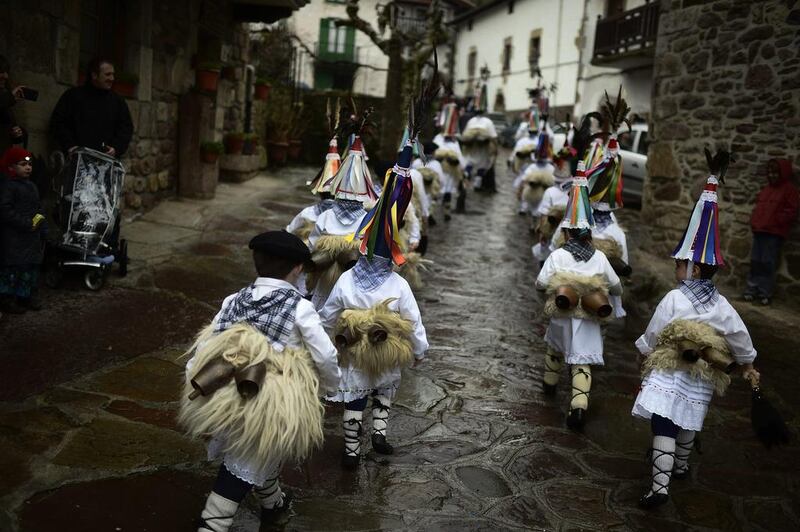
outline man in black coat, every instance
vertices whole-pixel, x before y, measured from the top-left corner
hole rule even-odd
[[[129,145],[133,131],[131,116],[125,99],[111,90],[115,77],[114,66],[109,60],[95,59],[90,62],[87,70],[86,83],[82,86],[68,89],[60,98],[51,116],[51,130],[63,150],[67,151],[79,147],[88,147],[118,158],[123,156]]]

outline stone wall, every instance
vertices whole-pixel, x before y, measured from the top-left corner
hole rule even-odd
[[[245,66],[249,61],[249,36],[246,25],[235,23],[230,17],[229,3],[220,1],[172,0],[127,0],[125,71],[137,75],[139,79],[134,96],[127,99],[134,126],[134,134],[128,151],[121,160],[127,169],[125,185],[125,204],[130,209],[147,209],[162,197],[175,195],[178,170],[177,134],[179,121],[178,102],[181,95],[194,90],[196,65],[201,55],[233,67],[235,75],[229,80],[220,80],[218,91],[213,97],[214,116],[201,135],[201,140],[221,140],[225,131],[243,131],[245,96]],[[11,63],[13,80],[41,91],[38,102],[23,102],[16,106],[17,119],[30,133],[29,149],[38,155],[48,155],[58,149],[49,134],[50,114],[62,92],[79,83],[79,63],[81,24],[81,0],[54,0],[33,2],[24,9],[9,9],[21,2],[0,0],[1,12],[11,14],[4,22],[4,31],[0,33],[0,54],[6,55]]]
[[[749,218],[757,193],[766,182],[766,162],[773,157],[789,158],[797,169],[800,163],[800,9],[786,7],[794,2],[737,0],[663,0],[654,69],[653,110],[650,128],[653,141],[649,148],[648,177],[644,191],[643,212],[650,213],[652,252],[667,256],[678,242],[708,172],[702,149],[731,146],[737,155],[720,192],[720,221],[723,252],[729,267],[720,277],[741,287],[748,271],[751,240]],[[779,289],[793,296],[800,295],[800,229],[796,226],[786,245],[779,277]]]

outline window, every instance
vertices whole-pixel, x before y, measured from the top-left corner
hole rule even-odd
[[[638,142],[637,152],[641,154],[647,155],[648,151],[649,144],[648,133],[647,131],[641,131],[639,138],[639,144]]]
[[[473,27],[473,21],[471,20],[469,20],[467,24],[467,29],[468,31],[472,31]]]
[[[618,134],[618,142],[621,149],[627,151],[632,151],[633,147],[634,135],[630,132],[626,131]]]
[[[467,69],[468,77],[471,81],[475,76],[477,59],[477,52],[474,48],[469,51],[467,62]]]
[[[504,42],[502,61],[503,70],[502,68],[503,74],[507,74],[511,71],[512,45],[512,37],[507,37]]]
[[[100,56],[113,61],[117,72],[123,71],[125,67],[126,52],[127,16],[127,2],[120,0],[113,1],[103,0],[84,0],[80,3],[81,9],[81,21],[79,63],[80,73],[84,73],[88,63],[92,58]]]
[[[325,59],[354,60],[354,49],[355,31],[353,27],[345,26],[337,26],[335,19],[321,19],[318,44],[318,51],[321,58]]]
[[[508,14],[513,14],[514,12],[514,1],[512,0],[508,3]]]
[[[529,43],[529,49],[528,60],[530,68],[530,73],[533,75],[539,70],[539,62],[541,55],[541,30],[535,30],[531,35]]]

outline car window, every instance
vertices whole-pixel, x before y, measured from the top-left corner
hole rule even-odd
[[[618,142],[622,150],[632,151],[633,147],[633,142],[634,138],[632,132],[626,132],[619,133],[618,138]]]
[[[637,152],[641,154],[647,155],[649,145],[648,132],[646,131],[641,131],[639,139],[639,143],[637,148]]]

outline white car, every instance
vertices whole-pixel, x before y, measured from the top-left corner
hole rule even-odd
[[[625,204],[640,207],[644,182],[646,175],[647,152],[649,144],[647,123],[633,123],[630,131],[625,127],[618,132],[618,140],[620,147],[620,154],[623,160],[623,199]]]

